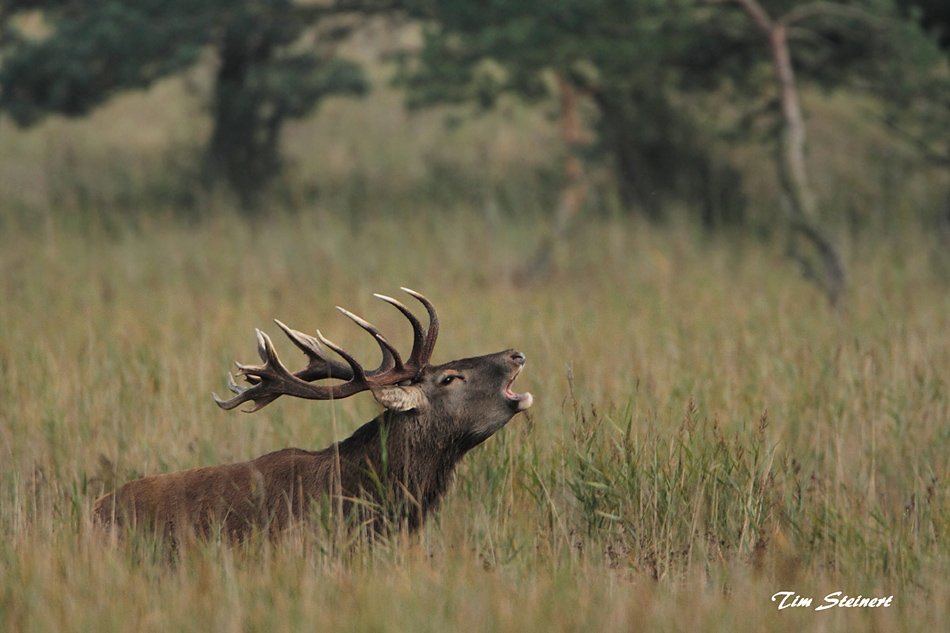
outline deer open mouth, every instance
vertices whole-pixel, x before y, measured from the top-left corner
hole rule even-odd
[[[528,409],[533,403],[533,396],[528,392],[520,394],[513,391],[512,386],[515,380],[523,369],[523,365],[517,368],[504,389],[504,395],[514,407],[516,410],[521,411]]]

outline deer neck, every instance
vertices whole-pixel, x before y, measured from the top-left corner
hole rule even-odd
[[[415,414],[395,413],[387,411],[361,427],[349,438],[339,444],[341,458],[360,468],[362,481],[370,470],[399,495],[408,492],[423,515],[435,508],[450,483],[457,464],[466,451],[456,439],[432,428],[431,421],[423,415]],[[363,489],[369,488],[364,480]]]

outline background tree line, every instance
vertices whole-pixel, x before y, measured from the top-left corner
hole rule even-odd
[[[551,244],[565,233],[588,195],[592,168],[609,171],[621,209],[661,222],[676,204],[690,210],[709,228],[746,225],[741,172],[723,157],[722,148],[753,137],[773,147],[781,194],[775,223],[786,227],[788,253],[835,303],[846,282],[846,270],[833,238],[823,225],[821,205],[810,184],[806,157],[807,123],[799,100],[802,87],[860,92],[879,100],[881,122],[936,164],[950,164],[950,96],[946,66],[950,43],[950,10],[942,0],[858,0],[819,2],[788,0],[566,0],[557,3],[516,0],[343,0],[339,2],[138,0],[5,0],[0,6],[0,109],[22,127],[35,124],[51,113],[82,117],[120,92],[143,88],[212,58],[215,70],[208,110],[212,123],[204,154],[203,178],[208,186],[226,185],[248,212],[259,211],[282,168],[280,138],[285,123],[311,114],[328,95],[364,95],[370,86],[365,67],[338,54],[339,45],[371,14],[391,15],[423,25],[423,46],[399,53],[397,78],[410,109],[449,103],[470,105],[472,112],[489,109],[510,96],[529,103],[555,102],[567,156],[549,238],[528,268],[531,275],[545,271]]]

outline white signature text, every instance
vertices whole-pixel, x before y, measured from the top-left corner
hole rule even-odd
[[[854,597],[847,595],[840,591],[836,591],[825,596],[822,603],[814,606],[815,612],[835,607],[844,608],[867,608],[888,607],[892,605],[893,595],[884,597],[865,597],[861,595]],[[795,608],[809,608],[813,606],[814,599],[810,597],[803,597],[792,591],[781,591],[772,595],[771,602],[779,602],[778,609]]]

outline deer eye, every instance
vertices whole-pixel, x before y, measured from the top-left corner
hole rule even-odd
[[[461,377],[457,375],[449,374],[440,379],[439,384],[444,386],[449,384]]]

